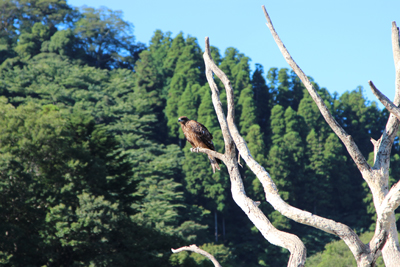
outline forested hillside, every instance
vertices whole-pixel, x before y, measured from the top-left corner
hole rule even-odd
[[[288,253],[266,242],[232,200],[228,175],[224,166],[214,175],[206,155],[190,152],[177,120],[180,115],[203,123],[214,136],[216,150],[223,152],[223,139],[213,107],[205,73],[201,49],[196,38],[186,34],[155,31],[148,47],[135,40],[132,25],[122,19],[122,13],[104,8],[100,9],[71,7],[64,0],[1,0],[0,6],[0,265],[8,266],[212,266],[202,256],[183,253],[172,255],[170,248],[195,243],[215,255],[223,266],[284,266],[287,262]],[[213,58],[229,78],[235,91],[237,125],[256,160],[265,166],[278,186],[284,200],[294,206],[346,224],[360,233],[367,232],[375,221],[372,201],[359,172],[340,141],[326,124],[315,105],[298,78],[291,70],[258,65],[252,70],[247,56],[233,47],[223,51],[212,47]],[[378,138],[389,113],[365,99],[361,88],[351,89],[342,96],[315,85],[335,118],[354,139],[365,156],[373,160],[371,138]],[[263,189],[253,174],[245,166],[242,170],[247,193],[262,202],[260,206],[276,227],[298,235],[304,242],[310,255],[323,250],[325,245],[334,240],[333,236],[289,220],[278,213],[265,200]],[[397,140],[393,149],[392,175],[397,179],[400,168],[400,148]],[[221,83],[221,100],[227,101]]]

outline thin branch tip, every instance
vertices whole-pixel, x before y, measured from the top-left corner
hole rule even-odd
[[[262,5],[262,8],[264,12],[264,14],[268,22],[270,22],[270,19],[267,11],[264,5]]]
[[[209,38],[207,35],[205,38],[205,53],[210,53],[210,49]]]
[[[375,91],[379,91],[380,92],[371,80],[369,80],[368,83],[370,86],[372,91],[374,92]]]
[[[192,245],[181,247],[177,249],[170,248],[173,253],[178,253],[184,251],[188,251],[197,253],[202,255],[206,257],[210,260],[211,260],[215,267],[222,267],[212,254],[209,253],[204,250],[199,248],[197,245],[193,244]]]

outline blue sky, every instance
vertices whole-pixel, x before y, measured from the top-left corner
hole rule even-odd
[[[68,0],[69,4],[75,6],[85,5],[96,8],[103,6],[124,12],[124,19],[134,24],[134,34],[137,41],[147,44],[155,30],[170,31],[173,37],[180,32],[197,38],[200,45],[204,50],[204,37],[209,36],[211,45],[218,47],[222,55],[227,47],[234,47],[251,59],[251,64],[253,71],[255,63],[263,64],[265,71],[272,67],[289,68],[279,51],[266,25],[261,5],[265,5],[278,33],[294,59],[307,75],[313,77],[318,84],[332,93],[336,91],[340,94],[361,85],[368,100],[376,101],[367,83],[369,79],[390,99],[394,99],[394,87],[395,73],[391,42],[391,22],[395,20],[400,27],[400,0],[373,1],[369,0],[347,0],[325,1],[317,0],[291,1],[251,0],[247,1],[229,0],[205,0],[201,1],[175,0],[166,1],[156,0],[114,0],[110,1],[100,0]]]

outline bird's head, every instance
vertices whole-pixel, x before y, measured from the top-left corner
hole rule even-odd
[[[182,124],[184,124],[188,121],[190,120],[185,116],[181,116],[180,118],[179,116],[178,122]]]

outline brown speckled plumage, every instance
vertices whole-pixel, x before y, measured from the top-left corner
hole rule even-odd
[[[216,151],[214,145],[212,141],[213,137],[206,127],[200,123],[196,121],[188,119],[186,116],[183,116],[178,119],[178,121],[181,125],[182,130],[185,136],[187,141],[191,144],[193,148],[205,148]],[[211,156],[208,156],[214,173],[215,173],[215,169],[221,170],[218,163],[221,163],[221,161]]]

